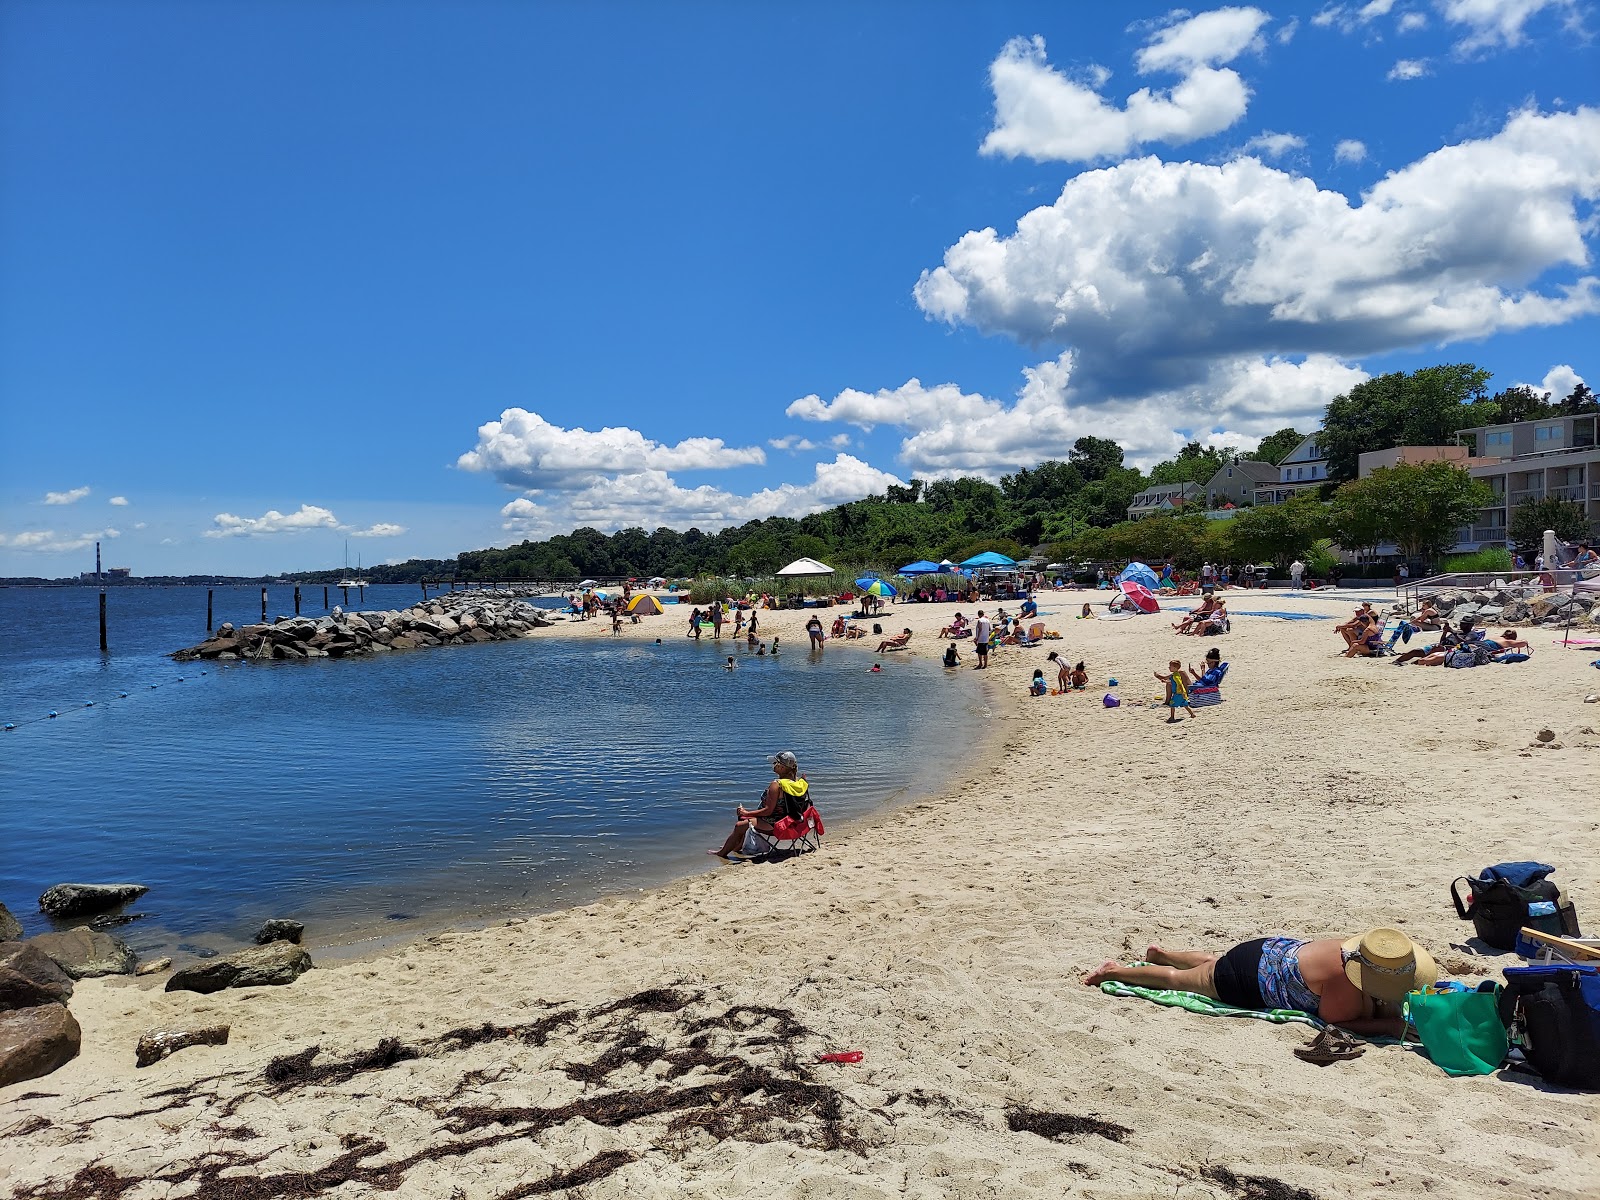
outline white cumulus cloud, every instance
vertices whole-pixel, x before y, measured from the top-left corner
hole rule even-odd
[[[1392,66],[1386,77],[1389,81],[1409,81],[1424,77],[1430,72],[1427,60],[1423,59],[1399,59]]]
[[[1466,27],[1466,34],[1455,48],[1460,54],[1471,54],[1501,46],[1512,47],[1519,45],[1526,39],[1525,28],[1532,18],[1545,11],[1560,15],[1564,27],[1573,31],[1581,26],[1581,10],[1575,0],[1437,0],[1437,7],[1447,22]]]
[[[353,537],[391,537],[401,535],[408,531],[406,526],[385,522],[378,522],[365,529],[349,529],[349,534]]]
[[[1568,364],[1552,365],[1539,384],[1520,384],[1515,386],[1526,386],[1537,392],[1549,394],[1553,400],[1559,401],[1569,395],[1584,379]]]
[[[630,526],[715,529],[772,516],[799,517],[882,491],[903,481],[852,456],[840,453],[833,461],[816,463],[810,484],[784,484],[745,496],[707,485],[690,488],[681,486],[664,471],[653,469],[627,473],[594,482],[576,491],[518,497],[501,508],[504,529],[526,536],[541,536],[587,526],[607,531]]]
[[[319,528],[340,529],[339,523],[331,510],[318,506],[303,504],[298,510],[287,514],[271,509],[258,518],[241,517],[227,512],[216,514],[213,520],[213,528],[205,532],[206,537],[256,536],[298,532]]]
[[[45,493],[43,504],[57,506],[74,504],[91,494],[91,487],[84,486],[65,491]]]
[[[1135,57],[1139,73],[1177,73],[1181,78],[1168,92],[1142,88],[1129,95],[1120,107],[1099,94],[1110,75],[1102,69],[1091,70],[1084,79],[1075,79],[1048,64],[1043,37],[1015,38],[1006,44],[989,68],[995,104],[994,125],[981,146],[981,153],[1041,160],[1080,161],[1119,157],[1148,143],[1182,144],[1228,129],[1245,114],[1251,92],[1237,72],[1222,65],[1261,45],[1260,31],[1270,18],[1259,9],[1240,7],[1198,14],[1158,30]]]
[[[1365,160],[1367,153],[1367,149],[1364,143],[1355,139],[1345,139],[1339,141],[1335,148],[1335,161],[1341,163],[1358,163]]]
[[[1428,20],[1425,14],[1413,11],[1402,14],[1397,23],[1398,32],[1405,33],[1416,32],[1426,28],[1428,24]]]
[[[1442,148],[1385,177],[1353,204],[1344,195],[1246,157],[1215,165],[1144,158],[1077,175],[1053,204],[1026,213],[1008,237],[988,228],[966,234],[914,285],[915,300],[931,318],[1037,344],[1073,346],[1085,394],[1125,394],[1187,386],[1205,377],[1213,361],[1240,356],[1322,354],[1348,357],[1562,322],[1600,310],[1600,283],[1590,274],[1593,200],[1600,194],[1600,110],[1581,109],[1569,114],[1518,113],[1493,137]]]
[[[607,475],[655,469],[662,471],[735,467],[765,463],[765,452],[759,447],[727,447],[720,438],[695,437],[670,446],[647,438],[641,432],[627,427],[609,427],[594,431],[556,426],[536,413],[512,407],[479,428],[477,446],[458,457],[457,464],[463,470],[490,472],[509,486],[539,490],[573,490],[585,488]]]
[[[108,503],[113,506],[128,506],[129,500],[124,496],[117,495],[109,498]]]
[[[70,552],[88,548],[98,540],[114,539],[121,536],[120,531],[114,528],[107,528],[102,530],[75,534],[59,534],[51,530],[40,530],[24,531],[14,534],[0,533],[0,548],[4,548],[43,553]]]
[[[1245,152],[1276,159],[1292,151],[1303,149],[1306,143],[1304,138],[1295,134],[1264,131],[1245,143],[1244,148]]]

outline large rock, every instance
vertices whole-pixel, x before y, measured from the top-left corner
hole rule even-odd
[[[20,941],[22,937],[22,928],[19,921],[15,917],[4,905],[0,903],[0,942]]]
[[[277,941],[284,941],[296,944],[301,942],[305,926],[297,921],[279,918],[266,920],[255,935],[254,940],[257,945],[265,945]]]
[[[66,1003],[73,990],[72,980],[52,959],[37,948],[17,941],[0,942],[0,1012],[52,1003]]]
[[[49,888],[40,896],[39,905],[40,911],[54,917],[66,919],[111,908],[136,900],[148,892],[148,886],[129,883],[104,884],[62,883]]]
[[[1499,613],[1499,621],[1513,625],[1520,623],[1525,623],[1533,618],[1533,612],[1531,608],[1526,602],[1519,600],[1511,600],[1506,603]]]
[[[117,937],[85,927],[78,927],[64,932],[41,934],[24,943],[41,951],[56,963],[66,974],[75,979],[116,974],[131,974],[137,966],[137,955]]]
[[[149,1066],[166,1058],[179,1050],[199,1045],[225,1045],[229,1041],[230,1025],[211,1026],[164,1030],[152,1029],[142,1036],[136,1046],[136,1067],[141,1068]]]
[[[0,1087],[48,1075],[78,1055],[81,1043],[81,1029],[69,1011],[61,1003],[38,1006],[0,1013]]]
[[[313,965],[310,956],[303,948],[286,941],[276,941],[266,945],[252,948],[181,969],[168,980],[165,990],[210,993],[233,987],[279,986],[291,983]]]

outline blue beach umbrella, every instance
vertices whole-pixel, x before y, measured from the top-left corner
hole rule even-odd
[[[891,584],[880,578],[863,578],[855,581],[864,593],[880,597],[894,596],[898,594],[897,589]]]
[[[1015,566],[1015,560],[996,552],[984,552],[961,562],[961,566],[968,568],[997,567],[1006,567]]]
[[[919,560],[901,567],[896,574],[904,576],[914,576],[926,574],[939,574],[943,568],[937,563],[926,560]]]
[[[1159,580],[1156,573],[1146,564],[1139,562],[1130,562],[1116,577],[1116,583],[1131,582],[1138,583],[1153,591],[1159,587]]]

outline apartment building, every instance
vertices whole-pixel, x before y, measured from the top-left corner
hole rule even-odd
[[[1506,545],[1509,519],[1516,506],[1529,499],[1557,498],[1584,505],[1593,536],[1600,537],[1600,415],[1582,414],[1479,427],[1458,431],[1458,440],[1474,447],[1476,452],[1465,462],[1470,475],[1490,485],[1496,502],[1482,510],[1472,527],[1462,529],[1458,548],[1469,549]]]

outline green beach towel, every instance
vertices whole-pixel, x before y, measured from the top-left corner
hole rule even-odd
[[[1300,1023],[1320,1028],[1325,1024],[1320,1019],[1302,1011],[1290,1009],[1255,1010],[1238,1008],[1200,994],[1185,991],[1139,987],[1106,980],[1099,985],[1102,991],[1112,996],[1141,998],[1162,1006],[1177,1007],[1200,1015],[1240,1017],[1252,1018],[1278,1024]]]

